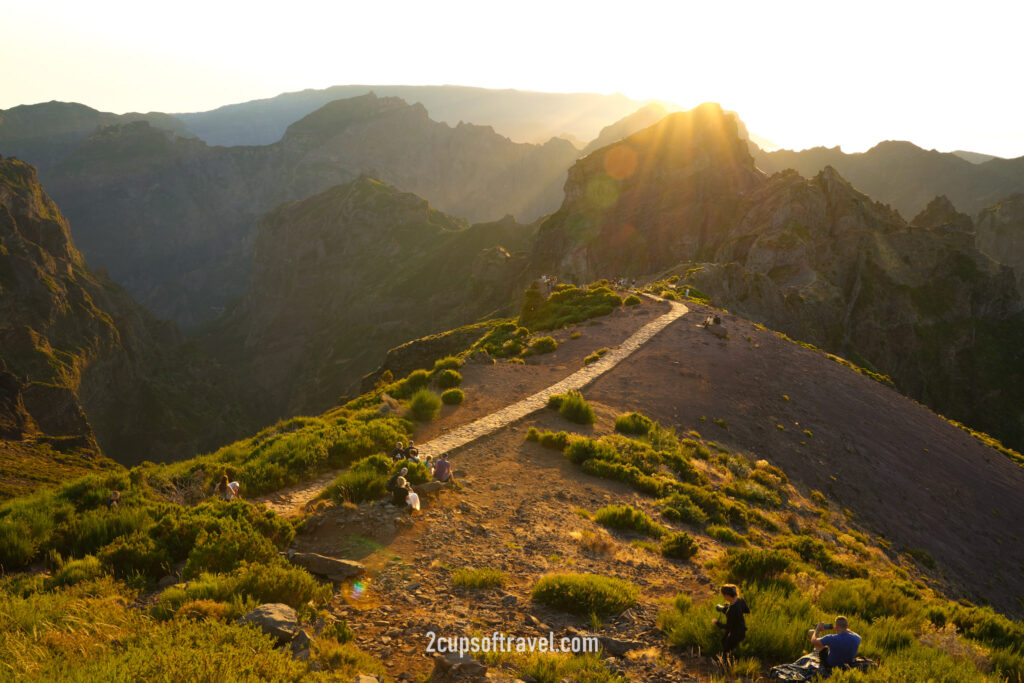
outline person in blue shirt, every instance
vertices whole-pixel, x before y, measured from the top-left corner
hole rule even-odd
[[[814,629],[809,632],[810,642],[818,653],[823,676],[829,676],[833,668],[848,668],[856,659],[861,639],[859,635],[849,629],[848,621],[845,616],[836,616],[834,623],[836,633],[818,638],[819,631],[826,629],[826,624],[818,623]]]

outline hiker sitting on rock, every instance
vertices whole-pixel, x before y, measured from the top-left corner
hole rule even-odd
[[[439,460],[434,464],[433,473],[434,480],[442,482],[447,482],[454,481],[451,464],[447,458],[447,454],[442,454]]]
[[[810,641],[818,653],[819,660],[823,677],[827,677],[834,668],[849,668],[856,658],[861,640],[859,635],[849,630],[847,617],[843,616],[837,616],[834,621],[835,633],[818,638],[819,631],[829,628],[828,624],[818,623],[814,629],[808,632]]]
[[[391,490],[392,500],[393,504],[400,507],[406,507],[408,496],[411,490],[411,486],[404,476],[399,475],[396,480],[394,486]]]
[[[716,605],[716,609],[725,614],[726,619],[725,624],[716,619],[713,624],[724,631],[722,646],[724,656],[728,656],[731,652],[745,637],[746,629],[744,614],[751,613],[743,598],[739,596],[737,585],[725,584],[719,589],[727,604]]]
[[[427,455],[422,461],[431,476],[433,475],[435,468],[435,464],[431,455]]]
[[[227,474],[223,474],[215,489],[215,493],[226,501],[231,501],[238,497],[238,493],[240,486],[238,481],[229,482]]]
[[[399,480],[405,482],[404,478],[408,473],[408,467],[403,467],[400,471],[391,477],[386,483],[385,488],[388,493],[393,493],[398,485]]]

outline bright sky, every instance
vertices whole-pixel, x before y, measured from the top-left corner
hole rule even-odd
[[[1024,156],[1024,92],[1019,85],[1024,61],[1019,47],[1024,5],[1020,0],[953,2],[705,1],[510,0],[505,2],[424,0],[241,2],[182,0],[156,3],[97,0],[0,0],[0,108],[51,100],[77,101],[104,111],[197,111],[297,90],[344,84],[448,84],[561,92],[622,93],[637,99],[658,98],[687,107],[713,100],[738,113],[751,131],[788,148],[841,145],[848,152],[863,150],[884,139],[901,139],[944,151],[963,149],[1009,157]]]

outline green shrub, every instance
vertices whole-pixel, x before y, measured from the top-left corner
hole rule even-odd
[[[841,568],[840,564],[835,560],[827,545],[819,539],[803,535],[777,537],[775,544],[777,548],[786,548],[794,551],[803,561],[813,565],[825,572],[833,572]]]
[[[541,431],[531,427],[527,435],[527,440],[534,441],[545,447],[563,451],[568,447],[570,440],[570,435],[564,431],[555,432],[547,431]]]
[[[633,306],[637,305],[641,303],[641,299],[634,294],[630,294],[624,299],[623,303],[627,306]]]
[[[88,555],[83,558],[68,560],[53,576],[50,582],[51,587],[56,587],[73,585],[96,578],[102,574],[104,570],[99,559],[92,555]]]
[[[645,436],[650,431],[654,424],[652,420],[641,414],[636,412],[632,412],[618,416],[615,422],[615,430],[622,433],[627,434]]]
[[[706,527],[705,531],[708,535],[726,544],[745,547],[749,545],[747,538],[728,527],[713,525]]]
[[[694,556],[699,550],[698,546],[693,537],[685,533],[673,533],[663,538],[660,548],[661,554],[666,557],[683,560],[688,560]]]
[[[158,546],[152,537],[141,532],[134,533],[117,539],[99,551],[99,559],[118,578],[127,578],[137,574],[156,580],[169,572],[172,564],[170,554],[164,547]],[[266,542],[266,538],[259,537]]]
[[[656,502],[663,517],[671,521],[684,523],[699,526],[703,525],[708,519],[707,514],[699,507],[685,494],[677,492]]]
[[[659,538],[669,533],[666,528],[655,522],[644,512],[629,505],[610,505],[595,511],[594,520],[606,527],[623,530],[632,530],[647,536]]]
[[[500,587],[504,587],[508,580],[508,575],[502,571],[490,568],[479,568],[477,569],[460,569],[453,572],[452,577],[452,581],[453,585],[477,589]]]
[[[583,358],[583,366],[589,365],[599,360],[609,349],[603,348],[597,350]]]
[[[747,479],[730,481],[721,490],[732,497],[752,502],[769,507],[780,507],[782,502],[778,493],[767,488],[758,482]]]
[[[437,386],[441,389],[448,389],[456,387],[460,385],[462,381],[462,376],[457,370],[451,369],[444,369],[436,375]]]
[[[409,405],[409,412],[412,417],[419,421],[429,421],[434,419],[437,415],[440,409],[441,401],[440,397],[432,391],[425,389],[421,389],[414,394],[410,400]]]
[[[463,366],[464,360],[460,358],[452,356],[449,356],[435,361],[433,368],[434,373],[445,369],[457,370]]]
[[[559,347],[557,342],[552,336],[544,336],[532,340],[527,348],[526,353],[530,355],[536,355],[554,352]]]
[[[723,561],[730,581],[734,583],[767,583],[779,578],[783,573],[792,568],[793,562],[789,555],[779,550],[750,549],[746,550],[728,550]]]
[[[545,575],[535,585],[532,592],[532,599],[548,606],[583,616],[595,614],[601,617],[617,614],[634,605],[639,594],[639,589],[630,583],[621,579],[593,574],[562,573]]]
[[[199,621],[226,621],[232,618],[237,618],[237,610],[229,603],[203,599],[185,602],[174,615],[174,619],[189,619]]]
[[[580,465],[592,458],[614,462],[620,461],[617,450],[607,443],[583,437],[569,437],[567,446],[564,450],[564,455],[575,464]]]
[[[382,498],[386,494],[385,487],[389,473],[393,465],[391,461],[382,456],[370,456],[358,462],[348,471],[341,474],[327,488],[322,495],[339,502],[348,502],[355,503]]]
[[[442,402],[446,405],[457,405],[463,403],[465,399],[465,393],[460,388],[452,388],[444,391],[441,395]]]
[[[818,596],[817,603],[820,608],[831,614],[844,614],[848,616],[857,616],[865,620],[870,621],[887,616],[903,617],[912,615],[917,608],[917,604],[909,599],[907,595],[890,582],[874,581],[866,579],[831,580]]]
[[[557,329],[595,317],[608,314],[622,304],[622,299],[606,286],[579,288],[570,286],[558,287],[545,301],[537,289],[528,290],[519,318],[519,324],[535,330]]]
[[[383,663],[359,649],[351,643],[342,643],[321,638],[314,647],[314,658],[325,670],[330,672],[332,680],[352,681],[358,674],[365,674],[377,676],[381,680],[385,680],[386,669]]]
[[[402,460],[392,464],[389,474],[391,476],[398,473],[404,468],[408,470],[404,478],[411,484],[421,484],[430,481],[432,478],[430,471],[424,463],[418,460]]]
[[[579,424],[593,424],[596,419],[596,415],[593,409],[578,391],[573,390],[561,396],[558,402],[558,409],[561,416],[570,421]]]
[[[305,570],[288,566],[279,561],[272,564],[244,565],[230,574],[205,574],[183,586],[175,586],[167,589],[162,593],[153,609],[154,617],[168,619],[186,602],[202,599],[224,602],[257,604],[281,602],[297,609],[311,601],[317,604],[324,604],[332,597],[333,592],[330,586],[319,582]]]
[[[188,562],[182,573],[183,578],[190,579],[198,576],[204,572],[227,572],[235,569],[243,562],[264,563],[277,556],[277,550],[267,537],[259,533],[248,524],[225,518],[216,529],[202,531],[197,535],[196,542],[189,555]]]

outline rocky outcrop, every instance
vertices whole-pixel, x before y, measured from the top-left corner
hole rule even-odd
[[[472,226],[436,210],[426,201],[366,176],[302,201],[285,204],[265,215],[259,224],[248,294],[207,340],[225,362],[258,386],[253,402],[261,402],[268,419],[299,411],[327,409],[342,395],[356,392],[360,378],[379,364],[383,350],[412,338],[458,326],[507,307],[525,259],[524,249],[533,230],[510,219]]]
[[[239,413],[216,368],[193,348],[184,347],[175,327],[152,317],[106,277],[90,270],[71,240],[68,223],[37,181],[36,170],[18,160],[0,160],[0,357],[5,365],[0,423],[9,440],[28,439],[105,462],[101,452],[123,463],[180,458],[231,437],[241,428]]]
[[[230,301],[243,295],[260,214],[283,202],[307,197],[366,173],[406,191],[425,197],[441,210],[473,221],[492,220],[511,213],[521,220],[533,220],[557,207],[566,170],[578,155],[575,147],[561,139],[541,145],[513,143],[487,127],[463,124],[453,127],[431,120],[422,105],[370,95],[331,102],[291,125],[280,141],[261,147],[212,147],[139,122],[105,128],[82,143],[44,179],[75,228],[75,237],[90,263],[106,268],[112,277],[159,316],[170,318],[189,329],[219,316]]]
[[[704,105],[692,111],[672,114],[658,124],[581,160],[570,170],[563,207],[541,224],[532,258],[533,273],[551,272],[563,279],[588,281],[603,277],[652,277],[672,271],[711,295],[717,304],[892,376],[902,390],[945,414],[1019,445],[1024,443],[1024,381],[1021,351],[1024,329],[1020,300],[1010,271],[975,249],[972,221],[944,197],[935,198],[909,225],[896,210],[861,193],[831,166],[808,180],[793,170],[768,176],[756,168],[732,117],[716,105]]]
[[[305,569],[313,574],[327,578],[333,581],[340,582],[360,575],[365,572],[365,567],[358,562],[325,556],[314,553],[288,552],[287,558],[290,562]]]
[[[239,618],[239,623],[255,625],[268,635],[274,638],[280,643],[289,643],[298,631],[298,620],[295,610],[287,604],[280,603],[262,604],[250,612]]]
[[[978,249],[995,260],[1013,268],[1019,293],[1024,297],[1024,194],[1019,193],[1010,196],[997,204],[982,211],[977,215],[975,239]]]

